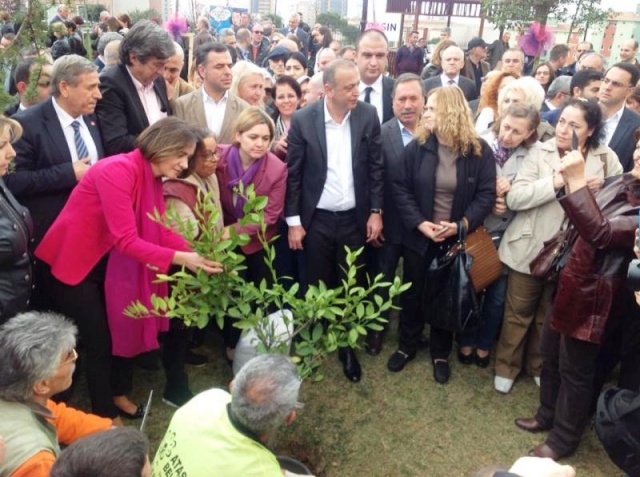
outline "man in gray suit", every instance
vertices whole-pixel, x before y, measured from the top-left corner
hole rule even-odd
[[[457,46],[450,46],[442,51],[440,55],[441,59],[441,64],[443,71],[441,75],[430,78],[424,81],[424,85],[427,92],[435,88],[443,86],[456,86],[461,89],[467,101],[472,101],[478,97],[474,81],[464,77],[460,73],[464,66],[464,53],[462,49]]]
[[[198,47],[195,57],[199,75],[204,79],[202,87],[177,99],[175,105],[175,115],[195,126],[207,128],[216,134],[218,143],[229,144],[234,140],[232,134],[235,121],[241,112],[249,106],[245,101],[229,92],[232,80],[232,61],[231,56],[226,46],[220,43],[208,43]]]
[[[382,153],[384,164],[384,198],[385,212],[383,216],[383,236],[380,240],[381,247],[375,249],[375,266],[374,275],[382,272],[385,276],[385,281],[393,281],[399,260],[403,253],[402,236],[402,226],[399,213],[396,208],[392,190],[392,184],[399,169],[403,167],[402,158],[404,147],[413,139],[425,106],[426,96],[423,83],[418,74],[406,73],[399,76],[396,80],[392,94],[392,104],[394,117],[381,126],[381,133]],[[370,332],[367,337],[365,350],[372,355],[377,355],[381,350],[383,338],[383,332]],[[387,311],[383,317],[390,319]]]

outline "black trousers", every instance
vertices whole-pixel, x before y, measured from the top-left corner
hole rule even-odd
[[[554,450],[563,455],[572,453],[578,446],[583,432],[589,421],[593,396],[597,391],[594,384],[594,379],[596,372],[596,361],[601,348],[600,345],[575,339],[559,333],[551,328],[550,315],[547,315],[541,337],[541,351],[543,362],[541,373],[540,406],[535,417],[540,424],[551,428],[545,443]]]
[[[84,280],[77,285],[73,286],[62,283],[53,276],[49,267],[43,264],[41,282],[48,300],[52,303],[56,311],[71,319],[77,327],[82,348],[82,360],[84,364],[92,410],[96,414],[113,419],[118,416],[118,410],[112,400],[113,396],[125,394],[131,387],[131,373],[127,373],[127,363],[119,363],[113,366],[110,330],[107,321],[104,287],[104,280],[106,268],[106,259],[103,259],[88,275]]]
[[[399,327],[399,349],[408,354],[413,354],[417,352],[422,332],[428,320],[429,310],[429,291],[431,287],[428,274],[428,268],[433,260],[445,254],[454,240],[448,240],[439,244],[431,243],[424,257],[405,246],[403,258],[403,281],[412,283],[411,288],[401,295],[402,312],[400,316]],[[447,359],[452,349],[453,332],[430,326],[430,352],[432,359]]]
[[[367,264],[367,270],[372,281],[381,272],[384,276],[385,281],[392,282],[395,277],[399,262],[403,255],[404,245],[400,244],[385,242],[382,247],[377,248],[373,247],[369,247],[369,257],[371,257]],[[389,294],[388,287],[377,292],[386,301]],[[381,316],[387,320],[386,328],[390,318],[391,310],[389,309],[382,312]]]
[[[316,209],[304,240],[304,246],[306,262],[307,280],[310,285],[315,285],[321,280],[330,288],[336,287],[340,284],[340,280],[346,276],[343,269],[346,265],[346,255],[345,246],[353,250],[365,246],[366,237],[358,223],[355,209],[342,212],[333,212],[320,209]],[[359,255],[355,265],[361,266],[357,275],[358,283],[363,284],[365,273],[365,259],[364,254]]]

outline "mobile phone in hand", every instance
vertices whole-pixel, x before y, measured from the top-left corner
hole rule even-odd
[[[442,226],[441,229],[440,229],[434,234],[433,238],[436,238],[445,233],[448,229],[448,227],[444,226]]]

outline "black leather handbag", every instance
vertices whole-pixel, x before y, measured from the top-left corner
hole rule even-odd
[[[430,325],[454,332],[471,331],[476,329],[482,324],[482,319],[480,301],[474,287],[470,272],[473,261],[473,257],[467,252],[465,242],[466,232],[461,221],[458,225],[458,242],[451,246],[448,252],[435,260],[431,267],[429,272],[431,288],[429,296]]]

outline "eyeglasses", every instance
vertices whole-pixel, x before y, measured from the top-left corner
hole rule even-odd
[[[219,157],[219,153],[217,149],[216,151],[206,151],[205,153],[199,154],[198,153],[198,157],[200,157],[204,158],[206,162],[213,162],[217,161]]]
[[[60,363],[59,367],[61,367],[67,364],[76,362],[78,358],[78,354],[75,348],[68,353],[66,358]]]
[[[263,31],[255,31],[252,33],[256,34],[263,35]]]
[[[610,85],[615,88],[626,88],[631,87],[630,85],[626,85],[616,81],[610,80],[611,79],[605,77],[602,81],[603,86],[604,85]]]

